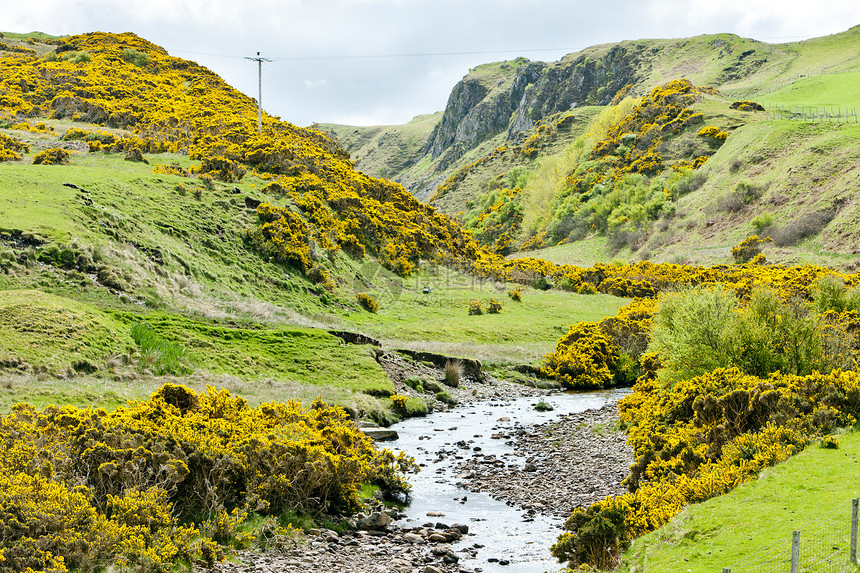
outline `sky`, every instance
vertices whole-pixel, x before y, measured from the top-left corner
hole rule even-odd
[[[57,36],[91,32],[132,32],[167,49],[171,55],[195,61],[209,68],[247,95],[258,97],[258,64],[245,58],[259,55],[272,61],[262,63],[262,102],[264,111],[303,127],[315,122],[354,125],[404,124],[417,115],[443,110],[452,87],[475,65],[523,56],[532,60],[551,61],[593,45],[646,38],[676,38],[715,33],[730,33],[771,43],[790,42],[837,33],[860,24],[859,0],[587,0],[27,0],[5,5],[0,16],[0,31],[19,32],[40,31]]]

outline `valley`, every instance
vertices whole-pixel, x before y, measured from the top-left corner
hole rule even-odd
[[[860,126],[856,117],[860,26],[837,35],[775,46],[724,34],[675,40],[640,40],[590,48],[552,63],[520,59],[477,66],[453,89],[447,108],[396,127],[296,126],[266,114],[258,132],[256,104],[211,71],[133,34],[3,35],[0,56],[0,471],[0,572],[367,570],[423,571],[668,570],[681,561],[693,571],[727,568],[787,534],[773,527],[745,540],[732,513],[750,497],[801,524],[823,519],[811,499],[820,491],[830,505],[850,504],[855,425],[860,414],[860,249]],[[793,480],[805,485],[790,502],[777,493]],[[837,107],[830,117],[791,110]],[[833,541],[842,563],[848,541]]]

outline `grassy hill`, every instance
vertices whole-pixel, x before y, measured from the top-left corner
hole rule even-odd
[[[707,573],[729,567],[733,571],[790,568],[792,531],[801,531],[801,570],[811,569],[853,571],[857,569],[848,564],[851,517],[851,500],[859,496],[854,479],[857,469],[860,440],[856,433],[837,435],[838,449],[829,449],[813,446],[782,464],[765,470],[754,480],[725,495],[687,508],[661,529],[639,538],[624,555],[622,569],[641,573],[676,570],[681,563],[684,571]]]
[[[169,56],[160,48],[132,35],[95,34],[66,38],[7,34],[0,64],[4,67],[0,137],[7,152],[0,166],[0,301],[3,309],[0,365],[5,383],[0,402],[5,409],[17,402],[114,405],[148,396],[166,381],[179,381],[202,392],[209,384],[239,393],[254,403],[297,397],[309,402],[319,395],[365,416],[389,408],[383,397],[395,390],[369,347],[346,345],[326,330],[358,330],[392,344],[481,357],[498,364],[534,362],[550,351],[569,322],[614,314],[624,299],[608,296],[591,297],[580,311],[571,311],[572,294],[535,292],[533,300],[509,309],[523,321],[508,334],[500,333],[498,316],[467,322],[465,310],[472,298],[505,297],[505,283],[476,283],[447,264],[455,258],[468,263],[478,248],[456,223],[415,201],[399,185],[360,174],[326,136],[266,117],[264,134],[256,135],[256,106],[207,70]],[[131,332],[144,324],[153,330],[158,348],[148,350]],[[369,313],[355,300],[358,293],[371,293],[382,305],[377,313]],[[69,157],[54,164],[33,164],[39,155],[59,148]],[[178,353],[175,362],[158,358],[164,347]],[[423,284],[433,285],[433,296],[419,294]],[[429,121],[418,118],[416,131]]]
[[[478,66],[454,90],[445,113],[427,140],[425,156],[391,177],[443,211],[470,220],[495,190],[521,184],[522,215],[530,232],[521,234],[513,248],[530,248],[527,254],[542,257],[546,251],[533,251],[530,236],[544,228],[563,195],[567,180],[598,140],[588,135],[607,129],[596,124],[622,79],[628,83],[619,95],[645,96],[654,86],[684,77],[698,86],[711,86],[719,90],[697,101],[690,109],[702,114],[704,126],[713,125],[730,134],[727,146],[711,155],[692,191],[677,199],[674,215],[638,229],[625,238],[607,236],[607,250],[588,260],[644,259],[708,264],[730,260],[730,248],[751,233],[770,231],[781,235],[767,257],[776,261],[853,265],[855,250],[845,238],[854,234],[854,202],[836,191],[855,188],[857,90],[859,26],[839,34],[793,43],[772,45],[726,34],[671,40],[639,40],[596,46],[549,64],[521,60]],[[511,90],[511,82],[531,65],[541,72],[524,90],[522,104],[511,114],[509,123],[475,142],[467,137],[440,153],[432,149],[448,121],[460,132],[468,132],[472,121],[491,113]],[[356,158],[358,166],[373,173],[377,164],[396,154],[379,134],[374,140],[373,161],[367,161],[359,128],[329,126]],[[666,159],[687,158],[697,145],[695,131],[670,138],[659,152]],[[737,184],[761,187],[741,209],[725,209]],[[754,99],[767,109],[763,114],[729,109],[733,101]],[[566,87],[575,77],[593,88],[575,95]],[[573,110],[555,111],[551,103],[573,99]],[[817,223],[800,217],[809,207],[819,214]],[[582,240],[555,236],[546,246]],[[839,148],[835,159],[824,150]],[[471,98],[481,100],[461,110]],[[479,87],[487,92],[478,99]],[[782,123],[788,117],[801,120]]]

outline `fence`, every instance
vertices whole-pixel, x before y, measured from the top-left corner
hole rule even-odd
[[[834,121],[844,123],[858,123],[858,114],[855,108],[827,106],[808,106],[792,105],[784,106],[776,104],[767,108],[767,119],[793,119],[809,121]]]
[[[794,530],[791,536],[787,536],[746,556],[742,561],[722,569],[722,573],[754,573],[758,572],[811,573],[854,573],[859,571],[857,550],[858,528],[858,499],[853,499],[850,513],[846,508],[840,508],[800,529]]]

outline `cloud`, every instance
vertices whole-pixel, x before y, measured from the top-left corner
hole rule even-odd
[[[154,0],[131,2],[123,0],[32,0],[4,6],[2,27],[18,32],[41,31],[53,34],[72,34],[94,31],[133,32],[164,47],[174,55],[198,61],[247,94],[257,96],[257,66],[243,57],[257,53],[276,61],[263,66],[263,100],[265,109],[299,125],[348,119],[371,124],[405,122],[418,113],[431,113],[442,109],[453,86],[472,66],[518,56],[553,61],[565,54],[597,44],[644,38],[677,37],[726,32],[771,42],[788,41],[835,33],[860,23],[860,4],[854,0],[830,0],[825,8],[800,0],[620,0],[602,3],[565,0],[280,0]]]
[[[324,79],[318,80],[312,80],[306,79],[304,82],[305,87],[310,90],[317,89],[324,87],[328,85],[328,81]]]

